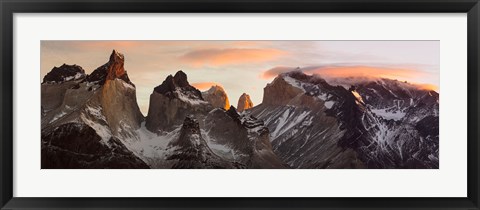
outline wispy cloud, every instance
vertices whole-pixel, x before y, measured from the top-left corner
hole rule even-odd
[[[290,67],[280,66],[272,68],[262,73],[261,77],[265,79],[270,79],[282,73],[292,71],[298,69],[308,74],[316,74],[320,75],[324,77],[379,77],[393,79],[408,79],[415,78],[420,76],[424,76],[422,72],[414,69],[410,69],[390,67],[383,67],[360,65],[328,65],[324,66],[310,66],[299,68],[301,67]]]
[[[413,69],[403,68],[387,67],[377,66],[355,65],[349,65],[345,64],[343,65],[332,65],[318,66],[296,67],[278,66],[263,72],[260,77],[264,79],[271,79],[282,73],[299,70],[307,74],[315,74],[327,79],[332,78],[347,78],[351,77],[366,78],[380,78],[395,79],[415,83],[418,78],[423,78],[428,77],[428,73]],[[438,86],[431,84],[415,84],[420,87],[431,90],[438,90]]]
[[[184,62],[197,67],[204,66],[221,66],[231,64],[255,63],[273,60],[287,54],[287,52],[281,50],[275,49],[262,49],[230,48],[225,49],[207,49],[197,50],[191,51],[181,56],[180,60]]]
[[[427,90],[434,90],[438,92],[439,88],[437,85],[431,84],[414,84],[417,86],[422,89]]]
[[[214,82],[200,82],[198,83],[192,83],[191,85],[198,89],[204,91],[202,90],[207,90],[211,87],[215,85],[221,86],[223,86],[219,84]]]

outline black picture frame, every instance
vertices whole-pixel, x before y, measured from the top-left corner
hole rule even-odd
[[[0,131],[1,140],[0,149],[1,160],[0,171],[0,203],[1,209],[127,209],[374,209],[479,209],[479,146],[478,142],[479,124],[479,59],[479,22],[480,5],[478,0],[336,0],[251,0],[245,1],[233,0],[229,1],[221,0],[89,0],[82,1],[78,0],[69,1],[65,0],[0,0],[1,16],[0,34],[1,38],[0,75],[1,122]],[[13,121],[13,112],[15,108],[13,102],[13,17],[14,13],[126,13],[201,13],[205,12],[220,13],[256,13],[260,12],[273,13],[285,12],[290,13],[353,13],[468,13],[468,150],[468,196],[464,198],[321,198],[37,198],[13,197]]]

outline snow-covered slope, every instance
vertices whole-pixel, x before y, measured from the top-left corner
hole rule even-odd
[[[249,113],[263,120],[272,132],[270,136],[274,150],[282,159],[293,167],[302,168],[438,168],[438,94],[433,91],[423,90],[402,82],[384,79],[370,81],[360,80],[351,80],[359,83],[344,84],[334,86],[317,76],[309,76],[297,71],[281,74],[264,89],[264,98],[262,104],[253,108]],[[425,124],[432,123],[430,127]]]
[[[354,150],[341,146],[341,142],[346,132],[342,123],[328,110],[337,109],[348,102],[340,96],[343,94],[348,94],[347,90],[340,87],[333,87],[320,78],[310,77],[300,72],[293,72],[278,77],[264,89],[264,98],[261,104],[251,109],[249,113],[256,117],[265,121],[265,124],[271,132],[270,136],[275,153],[284,161],[294,168],[362,168],[364,165]],[[353,103],[355,98],[350,94],[353,97],[349,98]]]
[[[169,161],[173,161],[171,168],[185,168],[189,169],[196,168],[242,168],[243,166],[235,162],[231,162],[222,158],[214,153],[207,144],[201,133],[200,127],[198,122],[193,115],[188,115],[185,119],[179,133],[179,137],[169,143],[170,150],[172,150],[165,160]]]
[[[284,168],[287,166],[274,154],[269,138],[269,130],[264,125],[263,121],[257,119],[251,116],[243,114],[241,116],[232,105],[228,111],[221,109],[214,109],[206,116],[204,130],[205,128],[204,136],[208,141],[209,146],[222,157],[231,161],[240,163],[249,168]]]

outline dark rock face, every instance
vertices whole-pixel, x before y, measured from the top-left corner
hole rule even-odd
[[[41,167],[44,169],[96,169],[116,169],[150,168],[145,163],[126,148],[119,140],[112,137],[108,142],[102,143],[101,137],[97,135],[96,131],[87,125],[78,123],[67,123],[55,128],[52,132],[46,133],[42,133],[42,159]]]
[[[209,168],[238,168],[242,166],[236,163],[232,163],[225,160],[214,154],[210,148],[208,147],[206,141],[202,137],[199,124],[197,120],[192,115],[186,117],[180,131],[180,137],[175,141],[170,143],[169,147],[175,148],[174,152],[166,159],[169,160],[174,160],[177,162],[173,164],[172,168],[182,169]]]
[[[55,67],[48,73],[44,76],[42,84],[45,83],[56,83],[69,81],[73,80],[77,80],[84,79],[86,75],[85,76],[85,72],[83,68],[77,65],[71,65],[63,64],[63,65],[59,67]]]
[[[96,69],[90,74],[87,76],[86,81],[87,81],[91,83],[98,83],[96,84],[102,85],[105,83],[107,75],[107,70],[108,66],[109,65],[105,64]]]
[[[159,133],[163,131],[169,131],[182,124],[185,118],[189,115],[194,115],[198,118],[203,118],[209,111],[213,109],[213,106],[204,100],[200,91],[188,83],[187,78],[184,72],[180,71],[173,76],[169,75],[162,84],[156,87],[150,97],[150,103],[147,117],[146,118],[146,128],[155,133]]]
[[[187,75],[182,71],[178,71],[174,76],[169,75],[164,81],[162,84],[154,88],[154,91],[158,93],[166,96],[170,98],[176,97],[175,96],[174,92],[178,90],[189,94],[187,94],[189,98],[203,100],[203,99],[202,95],[200,91],[194,87],[190,85],[187,79]]]
[[[248,168],[285,168],[287,167],[273,152],[269,137],[269,130],[264,125],[263,121],[257,119],[251,116],[240,116],[233,106],[227,111],[218,108],[210,112],[205,119],[205,129],[207,134],[213,143],[218,145],[222,145],[227,148],[231,148],[234,153],[236,154],[234,160],[243,164]]]
[[[343,142],[352,142],[352,145],[346,145],[359,151],[369,168],[438,168],[438,137],[438,130],[432,132],[430,137],[426,140],[426,136],[422,136],[422,127],[417,126],[423,124],[423,119],[431,123],[432,128],[438,127],[438,121],[432,120],[438,117],[438,99],[439,95],[434,91],[421,89],[408,83],[395,80],[385,79],[376,79],[372,81],[361,81],[355,82],[351,88],[355,90],[358,95],[362,97],[362,103],[357,104],[361,109],[361,119],[364,129],[360,127],[355,128],[363,135],[354,142],[347,139]],[[359,121],[354,123],[358,125]]]

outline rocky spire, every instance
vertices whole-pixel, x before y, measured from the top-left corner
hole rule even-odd
[[[187,147],[197,149],[201,149],[196,147],[201,143],[206,144],[202,138],[201,137],[200,129],[199,124],[197,120],[193,115],[187,115],[184,120],[184,122],[181,128],[180,132],[180,136],[177,142],[175,142],[177,146]]]
[[[107,70],[107,80],[112,80],[116,78],[120,78],[124,75],[126,74],[124,67],[124,55],[120,53],[115,50],[113,50],[110,56],[110,58],[108,64],[109,64]]]
[[[103,85],[107,79],[108,80],[121,79],[130,84],[133,85],[133,83],[129,80],[128,75],[124,68],[124,55],[115,50],[113,50],[109,58],[109,61],[105,64],[101,66],[94,70],[91,74],[87,76],[87,81],[96,83],[100,85]]]
[[[190,86],[189,81],[188,83],[187,75],[181,70],[177,72],[176,73],[173,77],[175,83],[180,87],[186,87]]]
[[[213,106],[213,107],[218,108],[222,108],[226,110],[228,110],[230,106],[229,100],[227,94],[223,88],[221,86],[217,85],[213,85],[210,89],[202,93],[203,98]]]
[[[184,92],[189,93],[187,94],[190,98],[195,99],[203,100],[203,98],[201,92],[197,89],[189,84],[187,76],[184,72],[180,70],[174,76],[170,75],[162,82],[162,84],[154,88],[154,91],[170,98],[176,97],[175,96],[174,92],[178,90]]]
[[[237,109],[239,113],[245,110],[253,107],[253,102],[251,100],[249,95],[245,93],[243,93],[240,97],[238,101]]]

